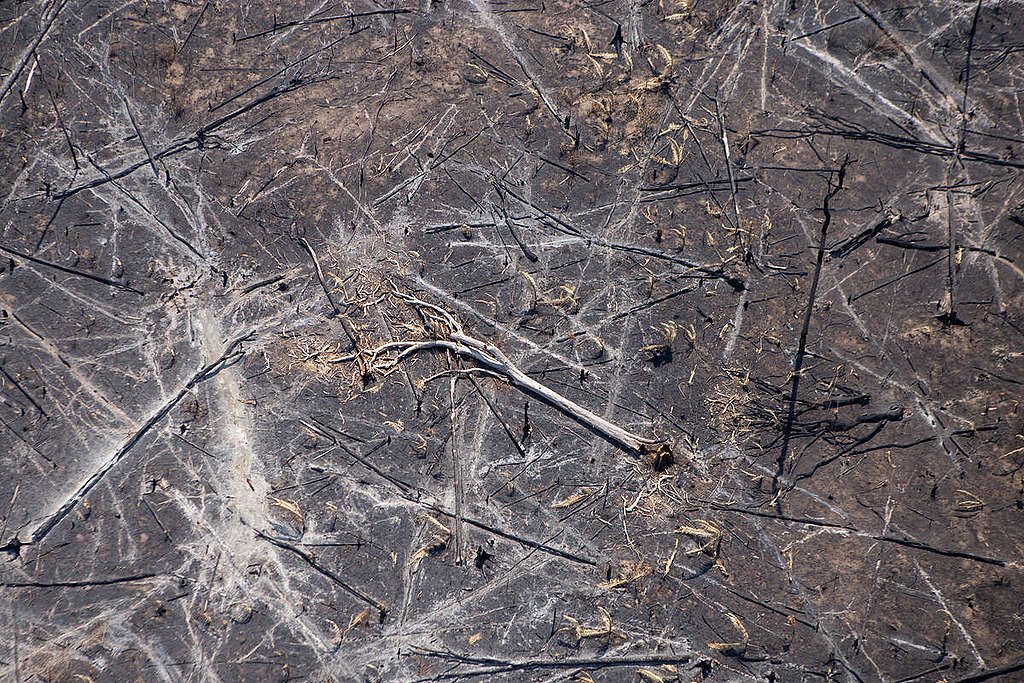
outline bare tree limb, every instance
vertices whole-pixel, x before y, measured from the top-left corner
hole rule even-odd
[[[468,335],[453,314],[437,306],[400,292],[395,292],[394,296],[415,309],[421,314],[432,339],[387,342],[374,349],[346,355],[331,361],[336,363],[356,361],[361,356],[369,361],[369,365],[384,373],[394,370],[402,361],[417,353],[433,350],[449,352],[495,373],[517,389],[550,405],[629,454],[648,460],[655,470],[662,471],[673,463],[672,446],[663,440],[639,436],[611,422],[532,378],[519,368],[497,347]]]

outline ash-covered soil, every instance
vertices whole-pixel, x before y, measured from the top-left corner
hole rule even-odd
[[[16,681],[437,681],[982,681],[1024,676],[1024,42],[1024,6],[1012,0],[903,4],[874,0],[818,2],[424,0],[418,4],[43,0],[0,4],[0,618],[0,679]]]

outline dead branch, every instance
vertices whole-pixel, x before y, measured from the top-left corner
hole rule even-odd
[[[484,675],[505,672],[545,669],[558,669],[584,667],[595,668],[664,664],[675,665],[686,664],[693,660],[691,656],[666,654],[660,655],[641,654],[617,657],[611,656],[597,657],[533,658],[518,660],[508,660],[491,657],[483,657],[449,651],[436,650],[414,646],[411,651],[422,656],[441,659],[457,665],[466,664],[475,664],[481,668],[472,671],[450,672],[436,676],[432,680],[438,680],[475,675]]]
[[[381,375],[387,375],[412,355],[425,351],[445,351],[472,362],[496,375],[519,390],[548,404],[628,453],[646,459],[656,471],[662,471],[674,462],[671,447],[666,441],[639,436],[609,421],[532,378],[520,369],[497,347],[468,335],[454,315],[440,307],[403,293],[395,291],[392,296],[412,307],[418,314],[423,324],[423,331],[432,338],[420,340],[401,340],[384,343],[373,349],[356,352],[331,360],[335,363],[361,361]]]
[[[86,479],[79,485],[78,489],[61,504],[56,510],[45,517],[32,532],[29,541],[21,541],[17,536],[2,548],[14,548],[30,544],[40,544],[43,540],[89,493],[150,431],[157,424],[198,384],[214,376],[244,355],[245,351],[239,347],[245,342],[254,338],[251,332],[235,338],[226,348],[220,357],[197,371],[191,378],[175,395],[168,400],[144,423],[131,436],[128,440]]]

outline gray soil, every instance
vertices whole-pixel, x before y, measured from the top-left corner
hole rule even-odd
[[[425,0],[412,4],[15,0],[0,4],[0,673],[2,681],[982,681],[1024,677],[1024,4],[1011,0],[969,2],[634,0]],[[563,403],[528,388],[516,376],[536,381]],[[457,328],[500,366],[458,340]]]

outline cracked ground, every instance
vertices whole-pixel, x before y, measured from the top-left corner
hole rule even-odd
[[[1015,0],[965,2],[634,0],[423,0],[417,3],[12,0],[0,6],[0,680],[20,681],[437,681],[982,681],[1024,676],[1024,41],[1024,4]],[[673,453],[659,460],[611,435],[607,424]]]

